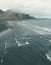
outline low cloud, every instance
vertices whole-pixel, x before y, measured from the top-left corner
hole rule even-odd
[[[51,17],[51,6],[50,8],[51,4],[51,0],[3,0],[5,1],[1,0],[0,1],[0,8],[5,10],[8,9],[15,9],[13,10],[25,13],[29,13],[31,15],[38,17]]]

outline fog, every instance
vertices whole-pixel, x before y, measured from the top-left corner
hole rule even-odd
[[[6,10],[10,9],[14,9],[14,11],[20,12],[27,13],[36,17],[50,17],[51,19],[51,6],[50,8],[51,4],[51,0],[0,0],[0,9]]]

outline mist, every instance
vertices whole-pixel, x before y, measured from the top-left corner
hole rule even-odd
[[[11,9],[17,12],[27,13],[33,16],[38,17],[44,17],[51,18],[51,6],[50,8],[51,4],[51,0],[3,0],[5,1],[1,0],[0,1],[0,9],[3,9],[4,11],[10,9]]]

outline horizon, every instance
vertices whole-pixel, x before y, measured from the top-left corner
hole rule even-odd
[[[4,10],[5,11],[10,9],[14,9],[12,10],[23,13],[26,13],[39,18],[51,18],[51,6],[50,8],[51,4],[51,0],[3,0],[5,1],[1,0],[0,1],[0,9]]]

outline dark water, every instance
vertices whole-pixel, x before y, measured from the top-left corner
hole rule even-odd
[[[6,31],[7,34],[2,36],[1,38],[0,36],[0,65],[51,65],[51,25],[50,27],[51,21],[50,23],[51,20],[28,20],[24,21],[8,21],[9,25],[10,25],[14,28],[8,33]]]
[[[5,22],[1,21],[0,22],[0,32],[2,32],[4,30],[8,29],[7,23],[4,21]]]

